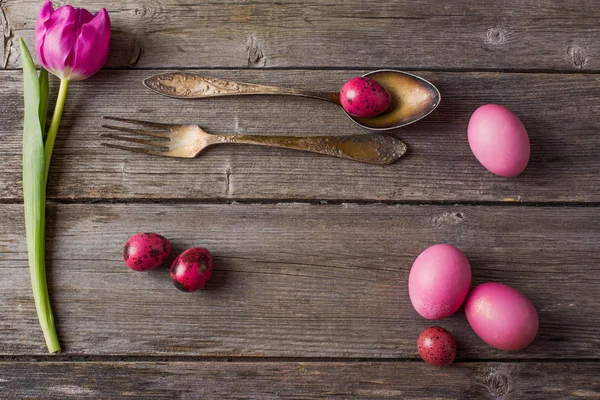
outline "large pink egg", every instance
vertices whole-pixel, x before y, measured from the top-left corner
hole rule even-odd
[[[520,350],[529,345],[537,335],[539,323],[537,313],[531,301],[521,292],[504,284],[496,283],[484,283],[474,288],[467,299],[465,306],[465,313],[468,321],[475,333],[484,341],[491,346],[503,350]]]
[[[411,302],[416,311],[423,317],[431,320],[440,319],[450,316],[458,310],[467,296],[471,282],[471,270],[469,262],[465,255],[457,248],[448,244],[438,244],[428,248],[421,253],[414,262],[409,275],[409,294]]]
[[[519,175],[527,166],[530,156],[530,143],[526,129],[518,117],[508,109],[499,105],[488,104],[478,108],[471,116],[468,127],[468,142],[473,153],[480,163],[491,172],[499,176],[508,177]]]

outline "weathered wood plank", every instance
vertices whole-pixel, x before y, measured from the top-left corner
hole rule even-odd
[[[241,205],[125,204],[113,205],[49,205],[48,264],[51,289],[63,348],[68,354],[101,355],[216,355],[416,358],[415,339],[421,330],[436,323],[449,329],[457,339],[460,359],[600,358],[600,340],[597,334],[600,268],[600,209],[592,207],[415,206],[293,205]],[[540,317],[540,335],[525,351],[509,353],[489,349],[470,329],[462,312],[446,320],[435,322],[424,320],[414,312],[407,295],[407,277],[412,262],[425,247],[438,242],[450,242],[463,249],[473,265],[474,283],[501,281],[525,292],[537,307]],[[20,205],[0,205],[3,224],[0,246],[0,355],[46,354],[33,305],[28,274]],[[196,244],[208,247],[215,256],[215,275],[206,289],[194,294],[181,293],[173,287],[166,268],[139,274],[127,269],[121,259],[122,244],[129,235],[141,231],[157,231],[171,239],[176,253]]]
[[[432,0],[380,2],[316,0],[298,2],[242,1],[181,2],[177,0],[133,1],[124,2],[115,0],[89,1],[75,0],[68,2],[94,10],[105,7],[109,10],[113,24],[113,39],[108,67],[232,67],[236,68],[293,67],[330,67],[349,66],[369,68],[392,67],[420,69],[424,68],[568,70],[600,70],[600,44],[597,39],[599,32],[600,11],[591,0],[578,0],[566,3],[561,0],[502,0],[441,2]],[[22,36],[32,44],[35,21],[40,2],[36,0],[3,0],[1,17],[5,40],[2,64],[9,67],[20,66],[15,38]]]
[[[600,362],[560,363],[458,363],[446,369],[433,368],[421,362],[385,362],[369,363],[323,362],[135,362],[42,362],[26,363],[0,363],[0,388],[5,399],[37,398],[58,399],[138,398],[143,399],[203,398],[218,399],[382,399],[393,398],[412,399],[517,400],[588,399],[600,397]]]
[[[314,135],[319,134],[359,134],[364,132],[332,105],[313,100],[283,97],[256,97],[185,101],[166,98],[151,92],[141,85],[140,80],[158,71],[108,71],[90,80],[72,85],[53,159],[49,195],[53,199],[261,199],[431,201],[486,201],[515,200],[525,202],[600,202],[600,104],[600,83],[594,75],[460,73],[422,73],[441,88],[443,100],[439,109],[426,119],[396,132],[408,144],[409,154],[391,166],[381,167],[300,152],[243,146],[212,148],[195,160],[169,159],[139,155],[106,148],[100,145],[102,115],[180,122],[198,122],[210,132],[227,133]],[[473,157],[466,139],[466,128],[470,114],[479,106],[489,102],[504,104],[517,113],[528,128],[532,144],[532,160],[524,174],[511,180],[489,174]],[[0,130],[0,164],[4,167],[0,178],[0,200],[17,202],[21,197],[21,75],[19,71],[3,71],[0,89],[0,113],[4,118]],[[203,71],[205,74],[254,82],[334,90],[344,81],[358,73],[350,71]]]

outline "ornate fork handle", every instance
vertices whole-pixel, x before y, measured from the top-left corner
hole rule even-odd
[[[212,135],[214,139],[211,144],[228,143],[235,143],[267,146],[300,150],[334,156],[371,164],[383,165],[392,163],[406,153],[406,144],[392,136],[381,134],[366,134],[364,135],[331,136],[296,137],[292,136],[233,135]]]

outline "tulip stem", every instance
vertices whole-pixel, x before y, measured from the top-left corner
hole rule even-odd
[[[62,78],[60,85],[58,95],[54,111],[45,144],[45,170],[46,184],[48,177],[49,169],[53,150],[63,111],[68,89],[69,83],[68,79]]]
[[[49,298],[46,276],[44,254],[45,231],[44,226],[44,215],[36,228],[35,233],[35,240],[32,253],[34,258],[34,263],[37,267],[31,270],[31,275],[34,291],[34,296],[39,319],[49,352],[54,353],[61,350],[56,331]],[[69,84],[69,80],[65,79],[61,79],[57,100],[45,144],[44,149],[44,185],[47,185],[48,175],[51,158],[56,137],[59,127],[63,111]],[[44,195],[46,190],[42,188]],[[44,128],[42,125],[42,132]]]

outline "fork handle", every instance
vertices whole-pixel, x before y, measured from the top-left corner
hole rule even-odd
[[[384,165],[392,163],[406,153],[406,146],[401,140],[389,135],[375,133],[371,134],[340,136],[310,136],[306,137],[286,136],[240,135],[211,135],[214,137],[210,144],[233,143],[259,145],[272,147],[293,149],[328,155],[376,165]]]

